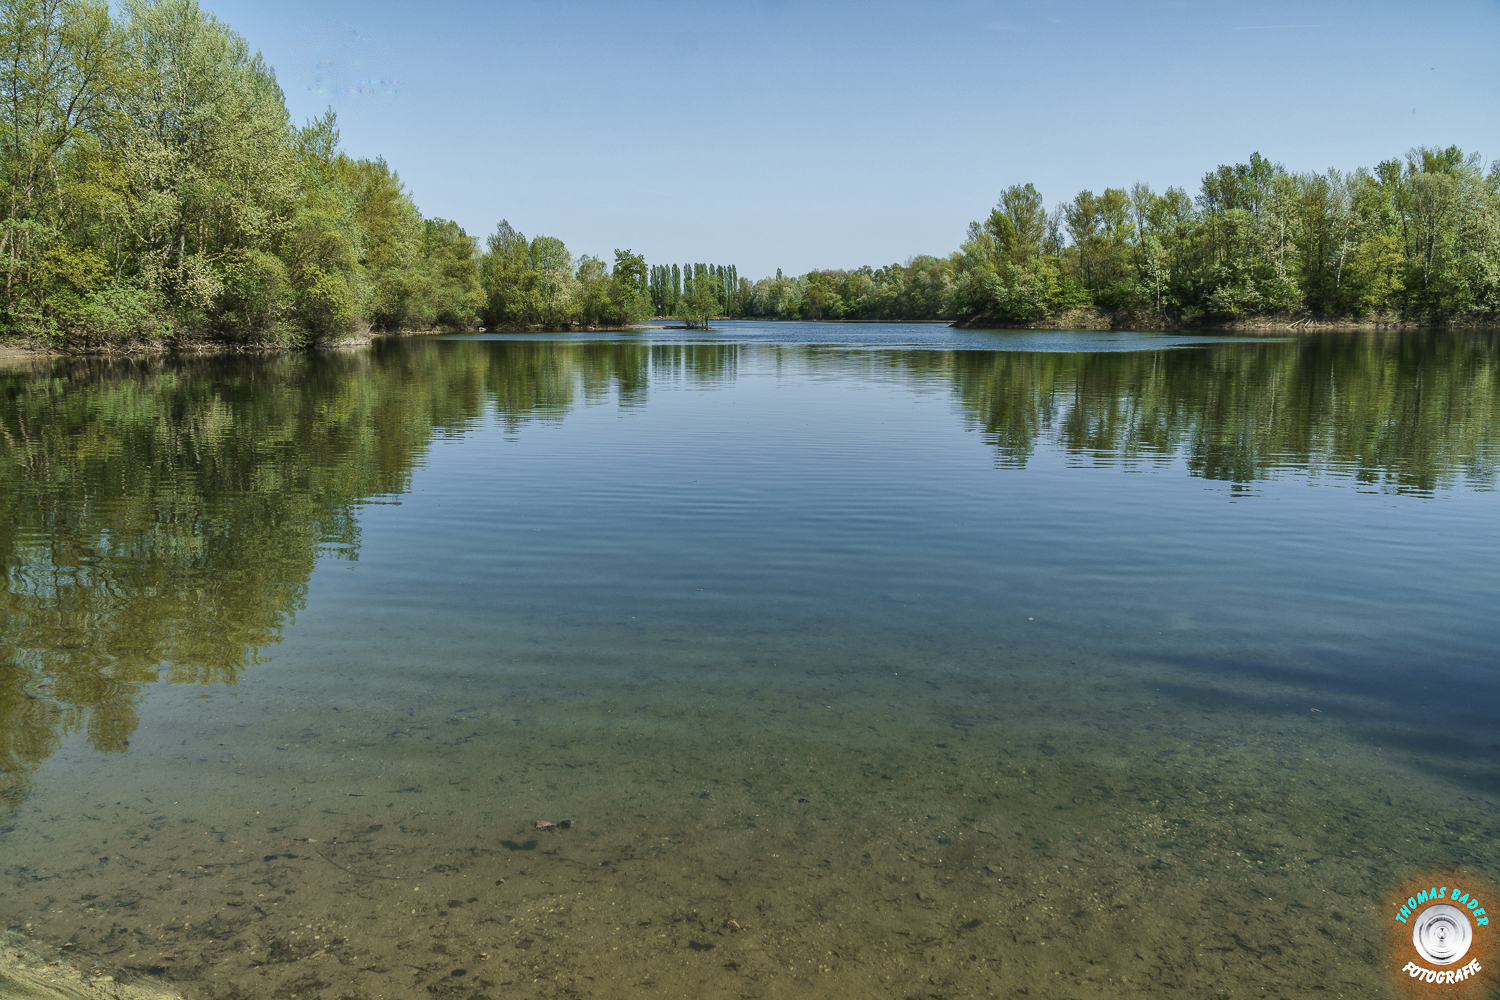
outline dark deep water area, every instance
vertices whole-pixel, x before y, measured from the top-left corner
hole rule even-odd
[[[299,356],[54,361],[0,370],[0,925],[11,975],[43,959],[189,999],[273,997],[1370,997],[1389,991],[1388,891],[1411,872],[1444,866],[1500,877],[1500,333],[1477,331],[1264,338],[741,323],[700,331],[409,339]]]

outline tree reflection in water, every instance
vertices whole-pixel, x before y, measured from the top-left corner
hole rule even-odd
[[[1500,445],[1500,367],[1493,333],[1362,335],[1171,350],[1088,354],[910,350],[851,352],[831,347],[576,341],[388,342],[365,351],[256,358],[224,357],[138,361],[70,360],[0,373],[0,549],[6,569],[0,603],[0,800],[12,810],[27,796],[37,767],[76,731],[98,752],[123,752],[138,724],[137,707],[149,683],[234,684],[301,610],[311,572],[319,558],[356,560],[359,552],[358,506],[367,499],[403,493],[434,435],[464,433],[491,415],[506,430],[612,399],[627,407],[647,406],[652,386],[727,387],[747,362],[783,372],[856,365],[908,382],[944,382],[1003,465],[1022,466],[1043,446],[1097,463],[1127,466],[1185,461],[1190,474],[1243,484],[1296,469],[1315,474],[1332,469],[1386,489],[1424,492],[1457,484],[1492,488]]]

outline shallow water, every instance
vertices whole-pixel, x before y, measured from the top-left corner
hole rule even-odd
[[[1491,332],[1272,339],[950,330],[936,325],[738,324],[613,337],[470,337],[384,342],[366,351],[300,357],[72,363],[3,372],[3,634],[0,652],[0,920],[45,952],[195,997],[616,996],[1228,996],[1375,995],[1387,988],[1385,891],[1411,871],[1441,864],[1497,872],[1496,599],[1500,592],[1500,340]]]

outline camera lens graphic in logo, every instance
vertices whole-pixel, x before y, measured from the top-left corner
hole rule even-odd
[[[1446,903],[1429,906],[1413,919],[1413,944],[1420,955],[1433,965],[1447,965],[1458,961],[1468,952],[1472,939],[1472,929],[1467,915],[1457,907]]]

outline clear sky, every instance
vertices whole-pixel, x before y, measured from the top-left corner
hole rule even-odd
[[[749,0],[739,3],[519,0],[414,3],[377,0],[199,0],[273,63],[297,121],[335,107],[347,153],[383,157],[400,173],[423,213],[451,218],[482,238],[504,217],[525,234],[559,236],[576,255],[630,247],[654,263],[736,263],[742,276],[886,263],[956,250],[968,222],[985,215],[1005,186],[1030,180],[1052,205],[1085,188],[1182,185],[1194,194],[1204,172],[1258,152],[1295,170],[1371,166],[1419,144],[1454,145],[1500,159],[1500,0],[1352,3],[1306,0],[1266,3],[930,0],[920,3]]]

